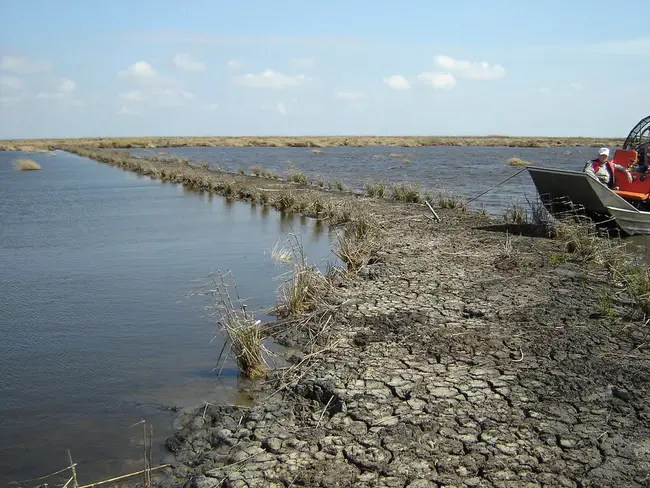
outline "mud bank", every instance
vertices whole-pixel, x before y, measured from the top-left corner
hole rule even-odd
[[[411,147],[434,146],[455,146],[530,147],[537,148],[558,146],[563,147],[572,146],[595,147],[604,146],[613,147],[620,146],[623,142],[623,138],[555,137],[474,136],[459,137],[445,136],[348,136],[270,137],[161,137],[54,139],[8,140],[0,141],[0,150],[22,150],[28,152],[61,149],[72,146],[96,149],[107,148],[133,148],[194,147],[310,147],[314,148],[340,146],[392,146]]]
[[[357,274],[340,274],[308,320],[296,320],[276,329],[279,340],[304,349],[292,359],[293,365],[254,387],[254,407],[203,406],[181,412],[176,423],[177,432],[165,443],[175,457],[174,468],[159,485],[197,487],[399,487],[525,487],[648,486],[650,482],[650,363],[647,328],[627,304],[623,293],[608,281],[606,274],[576,265],[559,242],[482,216],[453,209],[436,208],[442,222],[429,219],[427,207],[334,193],[323,196],[335,203],[365,205],[383,221],[381,248]],[[603,298],[614,298],[605,314]]]

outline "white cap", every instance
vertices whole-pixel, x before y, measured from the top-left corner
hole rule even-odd
[[[598,154],[600,155],[604,155],[609,156],[609,149],[607,148],[601,148]]]

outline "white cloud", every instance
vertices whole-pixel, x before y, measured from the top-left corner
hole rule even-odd
[[[146,83],[158,79],[159,74],[150,64],[144,61],[138,61],[125,70],[123,70],[118,73],[118,77],[130,79],[134,80],[140,83]]]
[[[366,95],[365,94],[364,92],[337,92],[335,95],[336,98],[342,99],[353,100],[362,98]]]
[[[456,83],[455,77],[450,73],[425,72],[416,76],[418,81],[435,89],[450,89],[454,87]]]
[[[286,114],[286,109],[284,104],[280,102],[278,102],[277,105],[277,109],[280,114]]]
[[[243,67],[243,62],[234,58],[227,63],[228,69],[232,70],[233,71],[238,71],[242,69]]]
[[[9,71],[20,74],[28,74],[41,72],[51,70],[51,64],[44,61],[31,61],[24,57],[6,56],[2,56],[0,59],[0,70],[5,71]]]
[[[190,59],[189,53],[183,53],[177,54],[174,58],[174,62],[176,66],[184,70],[194,72],[200,72],[205,71],[206,67],[204,63],[198,61],[194,61]]]
[[[39,92],[36,96],[41,99],[60,99],[69,98],[72,93],[76,90],[76,84],[73,80],[62,78],[57,89],[55,92]],[[73,102],[79,102],[78,100]]]
[[[120,98],[131,101],[144,101],[148,98],[139,90],[132,90],[127,92],[121,93],[119,94]]]
[[[572,83],[571,86],[573,88],[576,90],[580,90],[582,89],[582,85],[579,83]]]
[[[120,115],[138,115],[141,113],[140,112],[129,108],[125,106],[121,106],[117,113]]]
[[[505,70],[501,65],[497,64],[491,65],[484,61],[478,62],[474,62],[463,60],[457,60],[448,56],[435,56],[434,61],[437,67],[442,70],[453,74],[458,78],[478,80],[484,80],[499,79],[505,76]]]
[[[187,100],[192,99],[195,97],[194,94],[191,93],[186,91],[182,91],[180,94],[182,98],[183,98]]]
[[[307,57],[303,57],[305,58],[295,58],[291,59],[291,63],[292,67],[300,69],[308,69],[314,67],[315,63],[314,59]]]
[[[383,82],[391,88],[395,90],[407,90],[411,88],[409,83],[403,76],[399,75],[393,75],[383,79]]]
[[[62,79],[60,84],[59,87],[59,92],[64,93],[69,93],[73,92],[76,88],[76,84],[73,80],[67,79]]]
[[[213,103],[211,104],[205,105],[204,109],[207,111],[213,111],[218,109],[219,107],[219,105],[215,103]]]
[[[65,94],[60,92],[40,92],[37,94],[37,98],[44,99],[61,99],[65,97]]]
[[[0,91],[7,89],[14,90],[18,90],[22,89],[22,83],[20,79],[15,77],[9,76],[0,76]]]
[[[233,77],[233,83],[240,86],[258,88],[263,88],[280,89],[300,86],[305,82],[306,78],[304,75],[290,76],[268,69],[259,74],[246,74]]]
[[[546,87],[541,87],[539,91],[544,94],[550,94],[551,92],[551,90],[550,89]]]

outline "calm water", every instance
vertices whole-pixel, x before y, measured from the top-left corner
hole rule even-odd
[[[176,185],[163,184],[65,153],[29,155],[43,166],[41,171],[17,172],[10,162],[21,154],[0,151],[0,335],[0,484],[41,476],[66,466],[66,449],[71,449],[82,483],[141,469],[141,427],[129,427],[143,419],[154,424],[154,457],[164,454],[161,444],[170,431],[173,414],[160,405],[191,406],[206,401],[222,403],[240,401],[235,370],[230,366],[219,379],[213,370],[221,344],[213,339],[214,327],[204,311],[205,298],[186,296],[215,269],[233,269],[241,295],[252,298],[251,309],[273,306],[278,282],[273,278],[283,271],[271,262],[267,252],[290,232],[301,233],[310,261],[320,263],[329,257],[331,243],[326,229],[315,227],[309,219],[294,219],[242,203],[228,204],[223,199],[189,192]]]
[[[437,147],[413,148],[389,147],[336,147],[320,149],[321,153],[313,153],[311,148],[229,148],[225,147],[203,148],[184,147],[180,148],[142,149],[128,149],[135,155],[150,155],[163,152],[167,155],[185,157],[191,160],[208,162],[211,166],[236,171],[240,168],[248,169],[255,165],[262,165],[283,175],[293,168],[303,171],[313,179],[319,175],[326,179],[342,178],[348,187],[362,189],[366,183],[376,180],[382,180],[393,183],[413,181],[428,189],[445,189],[472,198],[523,169],[505,165],[509,158],[516,157],[534,162],[541,166],[581,170],[587,161],[596,156],[597,148],[558,147],[554,148],[464,147]],[[483,205],[489,213],[500,215],[513,203],[526,204],[526,198],[533,202],[536,194],[530,175],[525,171],[472,203],[471,207],[480,209]]]

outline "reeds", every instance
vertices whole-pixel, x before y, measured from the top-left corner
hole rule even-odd
[[[212,302],[209,307],[218,318],[217,322],[218,332],[225,333],[226,339],[218,361],[220,364],[225,348],[229,349],[226,357],[232,357],[237,364],[243,376],[252,379],[264,377],[268,374],[268,367],[263,355],[271,353],[264,347],[261,321],[254,318],[253,313],[247,311],[247,307],[240,297],[233,278],[232,283],[227,283],[225,277],[231,275],[230,270],[224,275],[218,270],[212,278],[212,286],[208,293],[212,298]],[[234,303],[229,289],[233,289],[236,300]]]
[[[29,159],[18,159],[13,161],[13,165],[16,170],[21,171],[31,171],[40,170],[41,166],[33,160]]]
[[[367,207],[359,207],[342,233],[338,235],[334,251],[335,255],[347,266],[347,270],[351,272],[357,272],[368,263],[379,248],[379,239],[381,226],[378,220]]]
[[[275,249],[273,256],[283,264],[291,264],[291,269],[287,277],[278,290],[278,304],[275,312],[282,317],[290,317],[300,315],[313,309],[316,305],[331,288],[331,285],[325,276],[321,274],[317,266],[308,263],[301,238],[295,234],[290,234],[287,240],[288,248]]]
[[[522,159],[516,157],[512,157],[514,158],[511,158],[506,161],[506,165],[515,167],[519,167],[532,166],[536,164],[533,162]]]
[[[421,191],[419,186],[415,183],[410,182],[406,182],[398,185],[394,184],[392,187],[392,196],[394,200],[403,202],[412,203],[421,203]]]
[[[375,181],[377,182],[370,183],[365,185],[365,188],[367,196],[372,197],[380,198],[384,198],[386,193],[386,183],[382,181]]]
[[[463,212],[467,210],[467,203],[465,199],[460,196],[447,191],[443,191],[438,194],[438,207],[445,209],[459,209]]]

